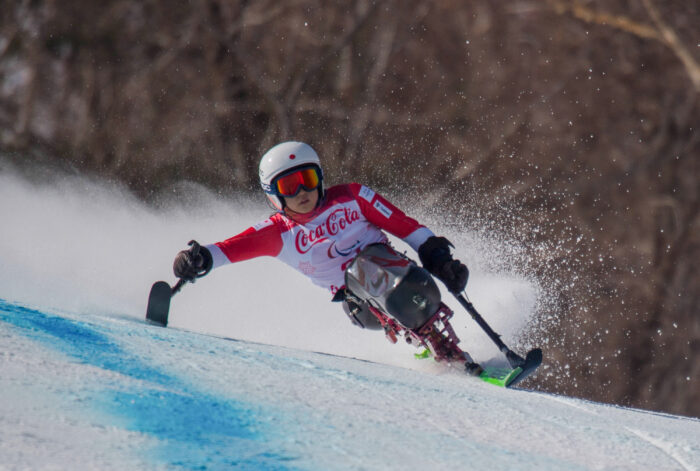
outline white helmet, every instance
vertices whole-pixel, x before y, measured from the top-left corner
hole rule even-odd
[[[318,168],[320,178],[319,189],[319,197],[323,197],[323,176],[319,157],[312,147],[307,144],[300,142],[289,141],[281,143],[273,147],[264,154],[260,162],[259,169],[259,173],[260,183],[268,198],[275,208],[282,212],[284,205],[283,198],[276,194],[273,188],[272,184],[275,178],[296,168],[308,166],[312,165]]]

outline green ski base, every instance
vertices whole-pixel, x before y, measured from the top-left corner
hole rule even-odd
[[[491,384],[503,387],[507,387],[523,372],[522,368],[518,367],[514,369],[493,367],[485,367],[483,372],[479,376],[481,380]]]

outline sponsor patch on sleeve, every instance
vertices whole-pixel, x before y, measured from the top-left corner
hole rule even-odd
[[[267,219],[267,220],[261,222],[254,225],[253,228],[255,231],[259,231],[264,228],[273,224],[273,222],[271,219]]]
[[[363,185],[359,193],[359,196],[366,200],[366,201],[371,203],[375,195],[375,192],[369,188]]]
[[[372,206],[384,215],[387,219],[391,217],[392,213],[392,210],[387,207],[378,200]]]

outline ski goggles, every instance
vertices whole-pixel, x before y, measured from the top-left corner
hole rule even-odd
[[[306,167],[291,172],[278,178],[273,181],[273,190],[278,196],[287,197],[295,197],[302,189],[309,191],[316,189],[320,185],[321,177],[319,170],[315,167]]]

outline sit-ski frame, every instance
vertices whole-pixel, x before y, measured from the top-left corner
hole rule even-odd
[[[398,335],[403,334],[407,343],[416,346],[421,345],[430,351],[435,360],[439,362],[444,361],[448,362],[473,363],[473,360],[469,354],[461,350],[458,345],[460,341],[448,320],[455,314],[444,303],[440,303],[439,309],[423,326],[417,329],[408,329],[402,326],[398,322],[370,304],[369,309],[377,318],[384,329],[387,339],[392,343],[397,343]]]

